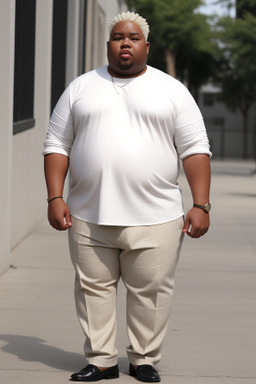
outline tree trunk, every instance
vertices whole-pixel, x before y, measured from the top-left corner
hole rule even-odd
[[[167,73],[173,77],[176,78],[176,54],[173,52],[168,48],[165,51],[165,58],[167,70]]]

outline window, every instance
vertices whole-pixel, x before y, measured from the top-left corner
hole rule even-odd
[[[68,0],[54,0],[53,5],[53,29],[52,52],[52,67],[51,90],[51,111],[52,111],[65,88],[66,84],[66,59],[67,37],[67,24]]]
[[[14,86],[13,115],[13,134],[16,134],[27,129],[31,128],[35,125],[34,114],[34,78],[35,56],[35,29],[36,7],[36,0],[16,0],[15,40]]]

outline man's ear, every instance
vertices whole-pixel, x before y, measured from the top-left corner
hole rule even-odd
[[[147,52],[148,55],[149,53],[150,47],[150,43],[148,42],[146,42]]]

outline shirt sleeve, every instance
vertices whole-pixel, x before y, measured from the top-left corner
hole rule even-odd
[[[177,112],[175,130],[175,143],[177,151],[179,156],[182,160],[187,157],[196,154],[206,154],[211,157],[210,147],[208,138],[205,126],[202,115],[194,99],[187,89],[181,106]]]
[[[71,86],[69,86],[63,93],[55,107],[52,113],[49,124],[48,129],[44,143],[43,155],[54,153],[62,154],[69,157],[70,152],[74,139],[74,135],[73,120],[71,112],[71,103],[70,98]]]

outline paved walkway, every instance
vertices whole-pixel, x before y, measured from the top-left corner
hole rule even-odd
[[[256,382],[256,176],[251,174],[256,166],[251,162],[213,162],[211,230],[205,237],[199,240],[186,239],[176,277],[176,291],[172,315],[163,350],[163,358],[157,367],[162,377],[162,384],[250,384]],[[60,384],[67,383],[71,373],[82,368],[85,364],[82,352],[83,336],[76,317],[73,295],[73,271],[68,253],[66,234],[53,231],[45,221],[12,252],[12,268],[0,278],[0,384],[16,383],[23,384]],[[118,306],[118,332],[117,345],[119,349],[121,375],[119,380],[109,380],[107,384],[118,383],[125,384],[138,382],[133,378],[128,376],[128,363],[125,353],[127,342],[125,327],[125,291],[120,283]],[[185,205],[188,210],[191,204],[187,186],[182,174],[180,182],[183,187]]]

